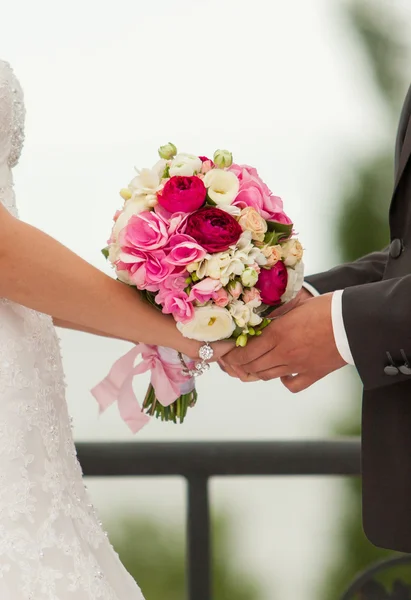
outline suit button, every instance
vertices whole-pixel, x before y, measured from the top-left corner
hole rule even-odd
[[[395,238],[391,243],[389,253],[392,258],[398,258],[401,254],[403,250],[403,244],[401,239],[397,238]]]
[[[398,375],[399,371],[399,369],[393,365],[388,365],[384,368],[384,372],[386,375],[393,376]]]

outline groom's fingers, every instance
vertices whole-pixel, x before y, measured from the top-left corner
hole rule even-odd
[[[224,363],[224,359],[220,359],[219,364],[220,368],[227,374],[232,377],[240,379],[241,381],[245,383],[258,381],[258,377],[245,372],[242,368],[238,367],[233,367]]]
[[[303,374],[293,375],[280,378],[283,384],[290,392],[295,393],[301,392],[309,387],[318,380],[318,377],[305,373]]]
[[[290,376],[290,368],[285,365],[274,367],[262,371],[258,371],[255,375],[259,379],[264,381],[268,381],[279,378],[284,378]]]
[[[260,373],[270,370],[277,369],[281,369],[281,375],[279,376],[284,376],[293,372],[289,370],[289,368],[287,372],[287,365],[278,357],[278,353],[276,349],[272,349],[264,354],[263,354],[256,359],[240,367],[247,373],[256,375],[260,377]],[[280,375],[276,375],[277,377]]]
[[[243,366],[254,361],[271,350],[275,345],[275,341],[273,338],[273,331],[268,326],[263,335],[254,338],[249,341],[246,347],[242,348],[243,347],[236,348],[224,356],[225,363],[231,366]]]

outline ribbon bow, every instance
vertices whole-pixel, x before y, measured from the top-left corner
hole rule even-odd
[[[172,404],[181,394],[188,393],[194,389],[194,380],[182,374],[181,365],[177,353],[169,348],[159,347],[143,344],[138,344],[127,353],[115,362],[106,378],[93,388],[91,392],[99,404],[100,414],[104,412],[110,405],[117,401],[120,415],[133,433],[138,432],[151,418],[142,411],[133,389],[133,379],[137,375],[151,370],[151,383],[154,388],[158,401],[164,406]],[[135,360],[140,353],[143,361],[134,366]]]

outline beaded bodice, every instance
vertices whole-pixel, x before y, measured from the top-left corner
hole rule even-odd
[[[13,189],[12,169],[17,163],[20,157],[24,141],[24,131],[25,111],[23,93],[20,85],[9,64],[0,60],[0,173],[0,200],[10,212],[17,216],[17,211]]]

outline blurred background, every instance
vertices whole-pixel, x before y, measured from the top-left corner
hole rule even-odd
[[[25,151],[15,177],[21,217],[57,238],[94,265],[109,272],[100,251],[109,234],[113,212],[121,205],[118,190],[131,180],[134,166],[152,166],[158,146],[171,140],[182,151],[211,155],[218,146],[232,150],[236,162],[254,164],[275,194],[282,196],[306,250],[306,272],[316,272],[384,246],[388,239],[387,214],[393,180],[393,148],[401,104],[410,81],[411,7],[408,0],[253,0],[166,0],[100,2],[94,0],[59,3],[49,0],[13,0],[4,10],[0,25],[1,57],[12,63],[24,87],[28,112]],[[212,481],[215,600],[336,600],[358,569],[384,554],[365,540],[361,527],[359,482],[330,478],[223,479]],[[114,360],[127,350],[129,345],[72,332],[61,332],[68,387],[68,400],[77,440],[126,440],[138,444],[148,441],[313,439],[360,433],[360,385],[355,372],[348,367],[294,397],[276,381],[249,386],[228,379],[216,368],[199,382],[200,401],[183,426],[153,422],[133,439],[114,408],[99,418],[95,402],[89,391],[106,373]],[[185,489],[183,481],[142,479],[90,480],[88,486],[119,554],[144,590],[148,600],[183,600]],[[135,384],[141,398],[148,381],[142,376]]]

